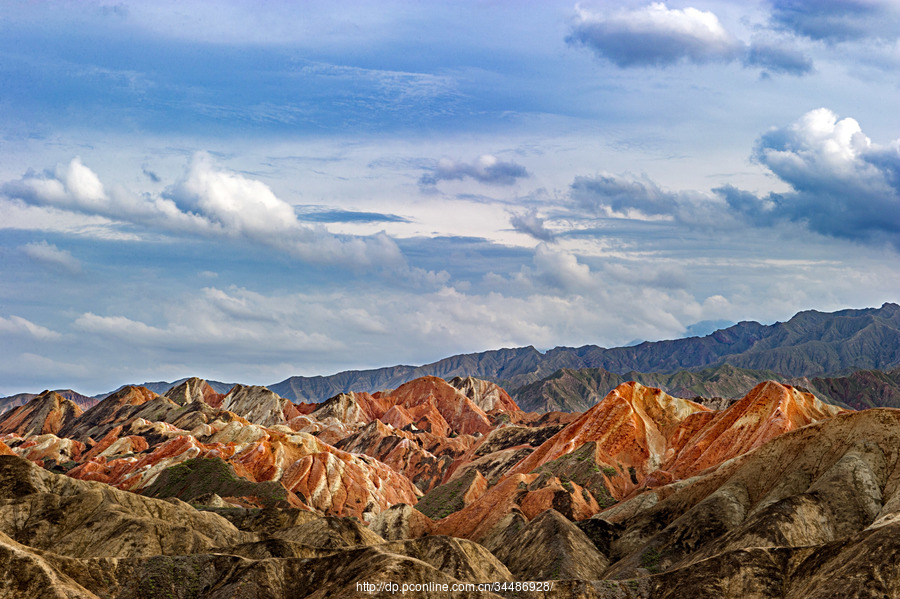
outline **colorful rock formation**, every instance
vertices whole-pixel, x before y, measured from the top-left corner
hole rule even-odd
[[[9,433],[20,435],[45,434],[56,434],[69,423],[81,416],[83,412],[81,408],[73,402],[53,391],[46,391],[24,405],[7,412],[0,419],[0,434]]]

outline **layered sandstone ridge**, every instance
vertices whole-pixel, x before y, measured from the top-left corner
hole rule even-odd
[[[754,449],[787,432],[847,412],[791,387],[772,382],[760,383],[744,399],[719,412],[693,402],[669,396],[660,390],[631,382],[618,386],[593,408],[536,447],[499,444],[496,450],[480,458],[473,454],[468,466],[461,466],[459,472],[467,472],[492,460],[507,464],[494,485],[472,501],[457,507],[451,505],[446,514],[429,506],[425,513],[442,517],[434,529],[440,533],[480,540],[492,534],[509,513],[521,513],[526,521],[551,508],[574,520],[582,520],[620,501],[641,493],[644,489],[658,487],[693,476]]]
[[[900,517],[900,412],[885,409],[854,413],[824,403],[800,389],[771,381],[757,385],[745,397],[719,410],[632,382],[620,385],[584,414],[525,414],[498,385],[476,379],[427,377],[378,393],[342,393],[321,404],[295,404],[262,387],[239,386],[220,394],[202,379],[188,379],[160,395],[142,387],[125,387],[79,415],[50,391],[0,420],[0,471],[0,565],[7,567],[5,582],[27,590],[46,585],[60,596],[144,597],[149,580],[174,596],[212,597],[361,596],[354,585],[360,581],[480,581],[550,579],[560,581],[545,597],[678,596],[671,588],[726,597],[854,596],[844,579],[861,579],[884,595],[897,594],[888,560],[868,557],[895,546]],[[292,577],[275,588],[270,582],[280,576]],[[32,573],[25,580],[8,569]]]
[[[634,382],[621,384],[590,410],[545,443],[512,469],[511,473],[530,472],[589,443],[593,444],[593,459],[603,470],[611,493],[619,500],[646,481],[651,485],[689,476],[748,451],[784,433],[847,411],[824,403],[812,395],[779,383],[769,381],[757,385],[746,397],[722,411],[716,411],[687,400],[672,397],[655,388],[648,388]]]
[[[5,413],[0,420],[0,434],[30,435],[34,434],[57,433],[67,424],[82,415],[82,409],[72,401],[53,391],[46,391],[24,405],[13,409]]]
[[[0,597],[13,599],[22,597],[85,598],[192,597],[206,599],[285,599],[297,597],[364,597],[372,594],[360,590],[360,583],[402,582],[421,585],[502,582],[512,582],[510,571],[486,549],[467,540],[441,537],[386,541],[352,519],[305,516],[298,520],[278,511],[247,520],[258,531],[242,530],[216,514],[198,511],[183,502],[156,500],[117,490],[101,483],[79,481],[50,473],[15,456],[0,456]],[[500,598],[493,593],[461,591],[446,596]],[[264,533],[266,519],[287,527]]]

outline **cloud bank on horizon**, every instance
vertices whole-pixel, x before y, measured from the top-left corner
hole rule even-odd
[[[462,2],[451,6],[316,2],[262,9],[250,2],[202,3],[74,3],[0,6],[0,69],[5,91],[0,118],[0,277],[0,337],[3,341],[0,394],[63,386],[94,394],[127,382],[195,375],[264,384],[301,374],[431,361],[452,354],[509,346],[614,345],[690,334],[703,321],[782,320],[801,310],[879,305],[900,295],[900,124],[895,105],[900,78],[900,9],[888,0],[781,1],[719,2],[541,3],[534,5]]]

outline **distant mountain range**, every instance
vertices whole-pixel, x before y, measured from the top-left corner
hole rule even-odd
[[[635,381],[647,386],[659,388],[672,396],[690,399],[703,398],[719,398],[724,401],[701,401],[705,405],[719,409],[727,408],[730,399],[740,398],[761,381],[772,380],[794,386],[810,392],[826,402],[858,410],[876,407],[889,407],[900,408],[900,367],[889,371],[873,370],[860,370],[844,376],[824,377],[786,377],[773,371],[742,369],[726,363],[716,367],[697,370],[680,370],[673,373],[645,373],[633,371],[620,375],[599,368],[562,369],[550,376],[522,387],[510,393],[522,410],[540,412],[581,412],[590,408],[617,386],[628,381]]]
[[[394,388],[424,375],[445,378],[473,376],[501,384],[526,409],[584,411],[623,380],[634,380],[661,388],[675,395],[686,397],[694,395],[740,397],[761,380],[776,380],[807,387],[825,400],[857,407],[877,405],[900,405],[900,377],[894,369],[900,368],[900,304],[886,303],[879,308],[853,309],[828,313],[811,310],[798,313],[788,321],[767,325],[747,320],[705,336],[644,343],[629,347],[607,348],[591,345],[576,348],[559,347],[543,352],[531,346],[457,355],[421,366],[402,365],[373,369],[347,371],[327,376],[297,376],[266,386],[278,395],[295,402],[320,402],[347,391],[368,392]],[[187,379],[141,384],[160,395]],[[0,399],[0,411],[23,404],[23,395]],[[227,393],[234,384],[208,381],[217,393]],[[856,371],[881,371],[863,374]],[[96,396],[100,400],[111,393]]]
[[[452,356],[424,366],[398,366],[368,370],[348,371],[329,376],[293,377],[267,387],[283,397],[296,401],[318,402],[344,391],[372,391],[391,388],[418,377],[430,375],[447,379],[457,376],[472,376],[497,382],[517,397],[525,386],[550,376],[562,369],[602,369],[612,374],[645,373],[672,373],[701,370],[729,365],[738,369],[769,372],[772,378],[824,377],[847,374],[859,370],[887,370],[900,366],[900,305],[886,302],[882,307],[826,313],[815,311],[802,311],[786,322],[769,325],[746,321],[705,336],[655,342],[645,342],[635,346],[608,349],[592,345],[576,348],[558,347],[543,353],[531,346]],[[738,391],[728,391],[729,396],[740,396]]]

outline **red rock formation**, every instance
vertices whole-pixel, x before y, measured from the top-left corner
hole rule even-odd
[[[565,513],[569,519],[585,519],[598,512],[599,507],[594,499],[577,484],[544,474],[532,473],[528,474],[513,474],[492,487],[465,507],[435,523],[433,534],[441,534],[465,538],[478,542],[486,538],[493,529],[513,511],[521,511],[528,520],[547,510],[553,508]]]
[[[0,455],[17,455],[2,441],[0,441]]]
[[[466,490],[462,497],[462,501],[465,507],[469,505],[484,495],[488,488],[488,482],[477,470],[472,482]]]
[[[417,426],[421,429],[446,436],[452,431],[458,434],[485,434],[494,428],[486,413],[460,391],[438,377],[422,377],[401,386],[390,394],[393,404],[403,408],[410,414]]]
[[[677,478],[687,477],[749,451],[778,436],[787,432],[848,411],[836,406],[825,404],[809,393],[801,392],[794,387],[767,380],[757,385],[741,400],[708,420],[703,427],[693,433],[680,451],[663,468]]]
[[[511,473],[527,473],[590,442],[596,443],[595,462],[599,465],[616,468],[620,474],[626,474],[630,467],[639,481],[674,456],[669,437],[681,440],[685,430],[681,425],[690,415],[712,413],[709,409],[687,400],[671,397],[659,389],[645,387],[633,381],[618,386],[596,405],[545,443],[512,469]],[[610,476],[608,486],[615,496],[621,497],[637,485],[628,475]]]
[[[234,420],[228,423],[218,422],[207,426],[204,443],[185,431],[172,430],[172,438],[137,456],[110,459],[118,444],[134,443],[133,449],[140,449],[141,437],[120,437],[121,426],[113,430],[91,450],[90,456],[67,474],[75,478],[105,482],[125,490],[139,491],[151,484],[164,469],[194,457],[218,457],[231,464],[237,474],[254,482],[279,481],[289,490],[299,493],[306,506],[331,515],[352,515],[361,518],[370,516],[396,503],[416,503],[418,492],[406,477],[374,459],[341,451],[307,434],[295,434],[284,426],[277,430]],[[153,426],[149,423],[133,422],[130,428]]]
[[[88,441],[91,434],[101,431],[104,436],[111,423],[118,423],[124,413],[128,412],[131,407],[141,405],[159,396],[145,387],[135,386],[126,386],[107,397],[85,412],[77,419],[70,421],[58,432],[62,436]]]
[[[336,446],[340,449],[353,453],[359,453],[371,456],[401,473],[414,483],[419,490],[426,492],[440,483],[452,459],[444,452],[440,452],[436,455],[422,447],[420,436],[428,433],[417,434],[397,429],[376,419],[357,433],[338,442]]]
[[[14,453],[30,461],[44,465],[51,461],[58,464],[82,460],[85,445],[73,439],[61,438],[50,433],[42,435],[34,435],[26,438],[14,448]]]
[[[505,414],[512,414],[519,418],[522,413],[507,393],[494,384],[474,379],[454,379],[459,389],[437,377],[423,377],[402,385],[396,390],[371,394],[353,392],[340,394],[326,401],[308,415],[328,428],[317,427],[301,417],[293,417],[290,423],[291,429],[318,434],[325,430],[330,441],[338,441],[334,436],[354,434],[361,427],[378,420],[399,430],[414,425],[417,429],[442,437],[489,432],[495,425],[490,418]],[[347,426],[336,427],[337,422]]]
[[[598,474],[602,472],[604,485],[616,500],[631,496],[648,487],[658,487],[691,476],[747,452],[788,431],[831,417],[845,410],[821,402],[811,395],[774,382],[761,383],[743,399],[722,412],[713,411],[698,404],[669,396],[658,389],[648,388],[633,382],[618,386],[599,403],[545,442],[509,470],[499,483],[470,505],[440,521],[437,532],[478,540],[498,521],[513,510],[519,510],[528,518],[550,507],[557,509],[564,499],[572,518],[586,518],[600,510],[593,497],[574,482],[561,482],[546,472],[538,479],[540,467],[588,445]],[[470,450],[454,467],[472,460],[477,454]]]
[[[478,541],[483,538],[511,511],[519,508],[519,504],[527,493],[527,486],[540,476],[536,474],[514,474],[507,477],[489,490],[481,497],[465,508],[442,519],[436,523],[434,533],[465,538]]]
[[[13,433],[22,435],[41,434],[56,434],[68,423],[74,421],[83,413],[81,408],[70,400],[65,398],[53,391],[46,391],[24,405],[7,412],[0,420],[0,433]]]
[[[554,508],[571,520],[583,520],[597,513],[600,509],[595,499],[580,486],[573,482],[569,481],[564,482],[555,477],[551,477],[542,485],[530,485],[538,487],[526,494],[522,499],[519,505],[522,512],[529,520],[549,509]]]
[[[88,451],[79,461],[86,461],[91,460],[98,456],[103,456],[110,457],[121,454],[128,453],[140,453],[149,449],[149,444],[143,437],[137,436],[129,436],[121,437],[122,429],[121,425],[114,428],[103,438]]]
[[[356,424],[365,425],[377,419],[381,419],[394,403],[389,396],[379,393],[372,395],[365,393],[349,392],[337,395],[322,403],[311,415],[322,422],[332,418],[344,424]]]
[[[256,424],[267,426],[278,424],[285,424],[287,420],[285,412],[290,403],[265,387],[236,385],[222,400],[220,409],[230,411]],[[286,412],[291,413],[290,408]]]
[[[492,414],[521,412],[519,407],[506,391],[494,383],[471,377],[457,377],[449,381],[450,385],[457,389],[473,402],[477,406],[486,413]]]

